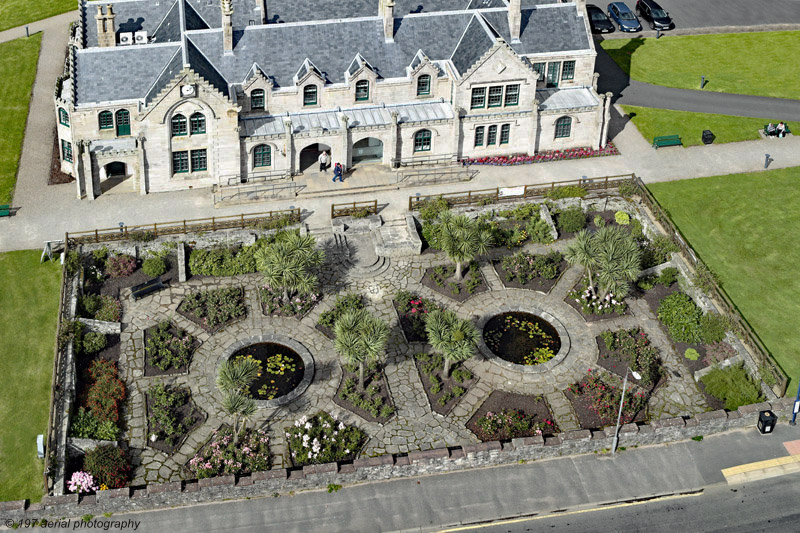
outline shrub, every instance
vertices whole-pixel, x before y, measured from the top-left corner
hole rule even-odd
[[[501,210],[497,214],[501,217],[519,221],[535,220],[540,218],[540,208],[539,204],[533,203],[526,203],[517,206],[513,209]]]
[[[605,226],[606,224],[605,219],[599,214],[594,217],[593,222],[593,223],[597,228],[601,228]]]
[[[674,341],[695,344],[702,341],[700,326],[701,311],[690,297],[683,293],[675,292],[661,300],[658,310],[658,317],[668,330],[670,336]]]
[[[535,255],[524,252],[519,252],[511,256],[504,256],[501,261],[501,265],[505,273],[505,281],[509,282],[517,280],[523,285],[537,278],[541,278],[549,280],[558,277],[558,267],[563,259],[563,255],[559,252],[554,251],[546,255]]]
[[[692,348],[688,348],[685,352],[685,358],[689,360],[696,361],[699,359],[700,355],[698,351]]]
[[[582,381],[570,386],[567,390],[574,395],[586,397],[589,401],[589,408],[601,419],[601,423],[605,425],[611,424],[616,420],[617,412],[620,407],[621,391],[618,387],[608,384],[595,372],[590,369],[588,374]],[[631,390],[627,390],[622,407],[621,423],[629,423],[633,421],[637,413],[646,407],[647,399],[645,393],[640,391],[635,393]]]
[[[78,301],[78,315],[85,318],[111,322],[118,322],[121,320],[122,308],[121,302],[117,299],[107,295],[87,294],[80,297]]]
[[[246,312],[243,289],[237,287],[206,290],[190,293],[183,302],[183,310],[201,320],[204,327],[212,328],[217,325],[244,316]]]
[[[125,254],[110,256],[106,262],[105,273],[111,278],[121,278],[133,274],[136,268],[136,259],[129,255]]]
[[[553,242],[553,238],[551,233],[551,229],[548,223],[543,218],[535,218],[537,219],[532,219],[527,223],[526,228],[529,238],[533,243],[549,244]]]
[[[89,387],[86,400],[86,405],[98,422],[109,421],[116,424],[119,420],[119,406],[126,396],[126,388],[118,376],[117,368],[114,362],[103,359],[100,359],[92,362],[89,368],[89,374],[92,382]]]
[[[68,490],[74,493],[82,494],[83,493],[89,493],[98,490],[99,488],[92,475],[86,472],[80,471],[73,473],[69,482],[68,483]],[[12,529],[16,529],[13,526],[12,524]]]
[[[703,263],[701,261],[696,268],[696,273],[693,279],[693,283],[702,290],[707,293],[713,293],[715,287],[722,287],[722,282],[718,275]]]
[[[651,344],[646,334],[639,328],[634,328],[627,330],[621,330],[614,332],[601,332],[601,337],[609,350],[627,361],[631,369],[641,374],[640,385],[649,386],[657,382],[661,374],[661,364],[657,348]]]
[[[567,186],[555,187],[546,193],[546,197],[553,200],[574,197],[582,198],[587,194],[587,190],[580,186],[571,185]]]
[[[638,240],[644,239],[644,235],[642,223],[637,219],[633,218],[629,226],[630,235],[634,238]]]
[[[772,387],[778,384],[778,378],[773,368],[770,364],[766,363],[760,363],[758,370],[762,380],[768,387]]]
[[[94,354],[103,350],[107,344],[107,339],[104,334],[97,332],[89,332],[84,336],[83,345],[84,353],[89,354]]]
[[[324,411],[312,417],[305,416],[295,421],[293,425],[286,429],[286,437],[292,460],[296,466],[327,463],[349,459],[356,456],[367,437],[363,431],[353,426],[348,426]]]
[[[71,437],[116,441],[119,437],[120,429],[115,423],[108,420],[101,422],[96,419],[92,413],[83,407],[79,407],[78,411],[72,416],[70,432]]]
[[[732,411],[737,409],[741,406],[757,403],[763,400],[760,389],[747,372],[742,363],[724,368],[715,368],[701,378],[707,393],[720,400],[725,402],[725,408]]]
[[[271,456],[269,450],[269,438],[264,430],[247,429],[240,436],[238,443],[233,437],[233,432],[231,428],[227,427],[219,431],[215,431],[207,445],[202,448],[189,462],[187,466],[190,472],[198,479],[202,479],[225,474],[234,474],[239,475],[259,471],[269,470],[271,463]]]
[[[151,256],[143,261],[142,268],[143,271],[147,276],[152,278],[159,277],[167,272],[167,266],[165,260],[158,256]]]
[[[170,368],[181,368],[189,363],[194,338],[183,330],[176,328],[173,334],[171,322],[163,320],[156,328],[151,329],[148,333],[145,351],[149,364],[165,371]]]
[[[523,411],[515,409],[505,409],[498,413],[490,411],[478,419],[477,424],[481,431],[486,434],[489,438],[496,439],[509,439],[530,431],[537,435],[541,435],[546,426],[554,427],[553,422],[549,420],[538,423],[534,422],[534,416],[528,414]]]
[[[81,256],[77,250],[71,250],[66,254],[64,262],[64,266],[68,275],[72,276],[77,273],[81,265]]]
[[[221,276],[230,276],[257,272],[255,257],[256,252],[287,232],[282,231],[269,238],[263,238],[258,240],[253,244],[234,249],[219,247],[207,249],[193,249],[189,256],[189,270],[194,275]]]
[[[123,450],[113,445],[101,445],[87,452],[84,458],[84,469],[92,475],[97,483],[101,485],[105,485],[110,489],[120,488],[125,486],[128,482],[131,470],[128,460]]]
[[[103,247],[96,249],[92,251],[92,256],[96,265],[100,266],[104,266],[109,254],[109,251],[107,247],[103,246]]]
[[[353,309],[363,309],[364,305],[362,295],[354,293],[348,293],[344,295],[337,296],[336,300],[332,309],[321,314],[318,323],[321,325],[332,329],[340,316],[347,311]]]
[[[726,333],[731,327],[731,321],[729,317],[715,313],[707,313],[700,318],[700,335],[704,343],[710,344],[723,341],[726,337]]]
[[[179,388],[166,386],[162,383],[148,389],[148,397],[150,401],[149,418],[150,425],[149,430],[151,434],[156,434],[158,439],[163,439],[169,447],[175,445],[179,437],[195,422],[192,415],[184,418],[180,417],[179,409],[189,401],[189,395],[188,390]]]
[[[618,187],[619,194],[625,198],[629,198],[638,193],[638,188],[635,182],[631,179],[620,183]]]
[[[655,281],[659,284],[666,287],[670,286],[678,280],[678,269],[674,267],[666,267],[658,276]]]
[[[425,202],[420,209],[420,219],[425,222],[431,221],[437,218],[441,212],[449,210],[449,203],[443,198],[439,197]]]
[[[626,226],[630,224],[630,216],[626,213],[622,211],[617,211],[615,214],[615,220],[617,224]]]
[[[557,216],[557,226],[560,231],[568,233],[576,233],[586,226],[586,216],[584,212],[581,208],[577,207],[561,211]]]
[[[649,268],[666,262],[671,259],[671,253],[679,251],[679,247],[667,236],[658,234],[650,242],[646,242],[643,246],[642,253],[642,268]]]

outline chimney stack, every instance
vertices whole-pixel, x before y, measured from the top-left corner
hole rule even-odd
[[[520,43],[521,25],[521,0],[509,0],[508,17],[508,22],[510,30],[511,43]]]
[[[225,53],[233,53],[233,36],[232,17],[233,11],[232,0],[221,0],[222,21],[223,35],[223,45]]]
[[[260,24],[266,24],[266,0],[255,0],[257,10],[261,11],[260,12]]]
[[[103,47],[112,47],[116,46],[116,37],[113,8],[111,4],[107,4],[107,13],[103,14],[103,7],[98,5],[96,17],[97,24],[98,46]]]
[[[380,0],[379,9],[381,16],[382,14],[383,20],[385,42],[390,43],[394,43],[394,10],[395,4],[394,0]]]

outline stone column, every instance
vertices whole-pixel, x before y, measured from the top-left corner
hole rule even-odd
[[[390,168],[395,168],[397,165],[395,160],[398,159],[399,130],[398,121],[398,111],[391,111],[391,118],[392,120],[390,136],[390,144],[388,154],[385,153],[384,159]],[[388,162],[386,160],[388,155]]]
[[[383,3],[381,13],[383,17],[384,34],[386,43],[394,43],[394,10],[395,4],[394,0],[382,0]]]
[[[595,92],[597,92],[598,82],[600,75],[598,72],[593,72],[593,77],[592,86]]]
[[[94,175],[90,149],[90,143],[85,143],[82,155],[82,159],[84,172],[84,179],[86,196],[90,200],[94,200],[96,197],[94,183]]]
[[[603,148],[606,146],[608,139],[608,133],[610,122],[610,111],[613,94],[611,92],[607,92],[604,97],[603,106],[603,112],[602,129],[599,141],[599,149]]]
[[[520,43],[521,27],[521,0],[510,0],[508,10],[508,23],[510,31],[511,43]]]
[[[532,122],[531,133],[531,144],[533,151],[528,155],[533,155],[538,152],[540,131],[539,124],[539,107],[540,103],[538,99],[534,99],[532,106],[532,113],[531,118]]]
[[[290,176],[294,175],[295,172],[292,133],[293,132],[291,119],[286,119],[284,122],[285,133],[284,148],[284,152],[287,163],[287,171]]]
[[[223,45],[224,53],[229,54],[233,53],[233,39],[232,16],[234,9],[233,9],[231,0],[221,0],[222,30],[223,28]]]
[[[463,109],[456,106],[454,109],[454,116],[451,134],[453,140],[452,149],[456,162],[461,153],[462,127],[462,118],[465,113]]]
[[[83,199],[85,188],[85,174],[83,157],[84,147],[84,141],[78,140],[75,144],[75,172],[77,191],[77,199]]]
[[[144,144],[145,140],[144,136],[140,134],[137,140],[138,151],[137,151],[139,170],[138,176],[139,180],[139,191],[142,196],[148,193],[148,174],[146,164],[145,148]]]
[[[341,114],[340,118],[342,125],[341,148],[341,162],[344,172],[350,167],[350,151],[349,122],[349,118],[346,114]]]
[[[260,12],[260,24],[266,24],[266,4],[265,0],[255,0],[256,6],[256,7]]]

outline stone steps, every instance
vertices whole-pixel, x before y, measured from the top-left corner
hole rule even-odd
[[[482,265],[481,265],[480,269],[491,291],[492,290],[504,290],[505,287],[494,268],[490,261]]]
[[[580,425],[569,401],[562,392],[558,391],[544,395],[553,413],[556,422],[562,432],[580,429]]]

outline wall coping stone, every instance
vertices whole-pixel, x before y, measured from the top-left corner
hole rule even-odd
[[[26,507],[27,500],[15,500],[13,501],[8,501],[0,502],[0,511],[24,511]]]
[[[655,431],[653,427],[649,424],[641,424],[643,425],[639,425],[637,429],[639,434],[653,434]]]
[[[217,476],[215,477],[205,478],[198,480],[198,484],[200,488],[222,486],[235,484],[235,476],[231,474],[227,475]]]
[[[408,456],[410,463],[431,459],[446,459],[450,457],[450,450],[447,448],[439,448],[430,450],[409,452]]]
[[[344,474],[351,474],[355,473],[356,470],[354,465],[352,464],[345,464],[339,466],[339,473]]]
[[[121,497],[130,497],[131,493],[131,487],[124,487],[122,488],[105,490],[103,491],[97,491],[96,494],[98,500],[103,500]]]
[[[462,446],[462,448],[465,454],[478,453],[483,452],[498,451],[502,450],[502,444],[498,441],[490,441],[474,444],[469,444]]]
[[[294,480],[300,480],[305,479],[305,474],[303,471],[297,470],[296,470],[289,471],[288,479],[291,481]]]
[[[147,492],[150,494],[156,494],[170,492],[182,492],[182,481],[176,481],[174,482],[158,483],[147,485]]]
[[[49,507],[57,505],[72,504],[77,504],[79,500],[79,494],[62,494],[64,495],[46,496],[43,497],[42,502],[46,507]]]
[[[335,462],[331,463],[317,464],[307,465],[303,466],[302,470],[304,475],[317,474],[334,473],[338,472],[338,464]]]
[[[591,430],[585,429],[587,430],[575,430],[566,432],[561,435],[562,444],[565,441],[587,441],[591,439],[592,435]]]
[[[674,417],[672,418],[668,418],[657,420],[651,421],[652,427],[657,431],[664,428],[685,427],[686,422],[683,418],[679,417]]]
[[[707,421],[721,419],[727,419],[726,411],[723,409],[718,410],[696,414],[694,418],[699,421]]]
[[[237,477],[236,484],[236,486],[248,486],[253,485],[254,481],[251,475],[244,475]]]
[[[85,495],[80,497],[78,504],[80,506],[86,506],[95,505],[97,502],[97,497],[94,493],[90,495]]]
[[[398,466],[406,466],[410,465],[410,460],[408,456],[400,456],[402,457],[397,457],[395,460],[395,464]]]

